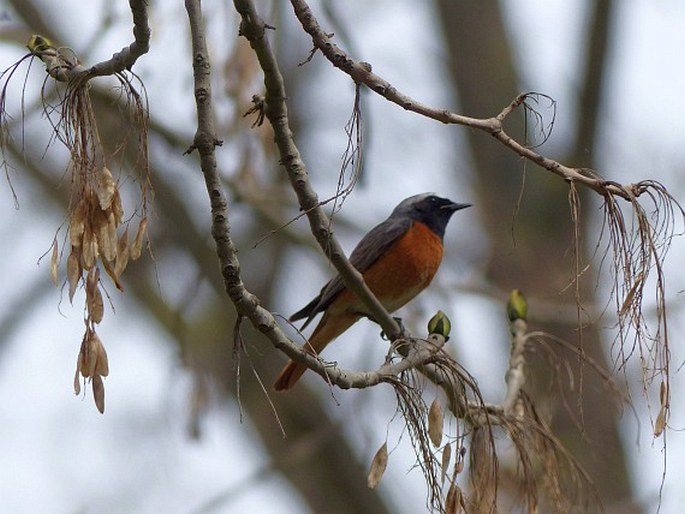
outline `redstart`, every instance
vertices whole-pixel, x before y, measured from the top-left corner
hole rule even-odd
[[[355,268],[360,271],[366,284],[389,312],[393,312],[405,305],[429,285],[438,269],[443,256],[443,239],[446,227],[453,213],[470,205],[451,201],[431,193],[424,193],[407,198],[398,205],[387,219],[375,227],[362,238],[350,256],[350,261]],[[317,355],[334,339],[363,317],[371,317],[365,306],[346,286],[338,275],[327,283],[316,298],[290,317],[291,321],[307,318],[301,329],[306,327],[318,313],[323,312],[323,316],[304,347],[308,352]],[[280,373],[274,385],[275,390],[290,390],[308,368],[303,364],[290,361]]]

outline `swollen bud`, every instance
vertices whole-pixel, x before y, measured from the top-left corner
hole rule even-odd
[[[27,47],[31,52],[44,51],[50,48],[53,48],[53,44],[49,39],[43,36],[37,35],[32,35],[27,44]]]
[[[513,289],[507,304],[507,313],[510,323],[518,319],[526,320],[527,316],[528,306],[525,297],[521,291],[517,289]]]
[[[428,333],[442,335],[447,341],[451,328],[451,323],[449,319],[443,311],[439,310],[430,320],[428,324]]]

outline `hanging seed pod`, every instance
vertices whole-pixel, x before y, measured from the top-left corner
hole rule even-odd
[[[130,249],[130,257],[133,261],[139,258],[142,252],[142,248],[143,242],[146,232],[147,222],[147,218],[143,217],[140,222],[134,241]]]
[[[67,259],[67,278],[69,286],[69,298],[70,302],[73,302],[73,297],[79,282],[82,276],[82,269],[80,264],[78,255],[76,253],[76,248],[72,246],[72,251]]]
[[[51,278],[54,285],[57,285],[58,281],[58,263],[59,259],[58,244],[56,237],[53,241],[50,270],[51,268]]]
[[[447,475],[447,471],[451,460],[451,450],[452,450],[451,446],[448,442],[443,449],[442,453],[441,464],[441,484],[444,484],[445,479]]]
[[[94,398],[96,406],[101,414],[104,414],[105,406],[105,397],[104,384],[101,377],[99,375],[95,375],[92,379],[92,387]]]
[[[116,184],[109,169],[104,165],[97,176],[97,181],[95,191],[101,211],[105,211],[108,210],[112,204],[113,197],[116,191]]]
[[[432,403],[429,409],[428,416],[428,433],[431,441],[435,447],[439,447],[441,443],[443,434],[443,427],[444,419],[441,405],[437,398]]]
[[[368,476],[367,483],[369,488],[375,488],[381,479],[387,467],[388,458],[387,443],[386,441],[376,453],[372,461]]]

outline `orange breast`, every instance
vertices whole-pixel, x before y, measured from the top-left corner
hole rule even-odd
[[[365,282],[389,312],[395,311],[411,300],[430,284],[441,262],[443,254],[443,247],[441,239],[425,225],[415,221],[411,228],[380,258],[363,274]],[[344,290],[331,307],[335,310],[343,310],[364,313],[365,309],[359,300],[349,290]]]

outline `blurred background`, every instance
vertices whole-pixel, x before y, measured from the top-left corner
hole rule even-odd
[[[7,84],[8,137],[4,157],[10,165],[1,189],[0,326],[0,508],[3,512],[106,513],[141,512],[408,513],[425,511],[425,487],[390,388],[332,392],[312,373],[292,393],[272,396],[273,407],[263,392],[286,359],[244,324],[245,349],[238,381],[232,351],[233,309],[224,293],[210,234],[208,202],[196,155],[184,156],[196,128],[187,18],[182,2],[150,1],[151,49],[133,68],[145,85],[150,109],[150,154],[154,203],[149,224],[151,252],[128,267],[124,295],[109,287],[111,301],[98,332],[109,353],[105,416],[98,414],[89,391],[74,398],[72,380],[83,331],[83,293],[78,292],[71,306],[65,292],[50,282],[49,248],[66,215],[69,186],[67,151],[53,138],[39,98],[46,76],[41,62],[24,63]],[[417,100],[477,117],[493,116],[522,91],[542,92],[556,100],[556,119],[550,103],[538,105],[544,121],[528,133],[536,135],[554,120],[553,131],[540,152],[569,164],[597,168],[606,178],[625,183],[651,178],[665,184],[676,199],[683,197],[685,82],[680,49],[685,48],[685,4],[675,0],[648,1],[396,0],[334,2],[310,2],[322,24],[353,57],[372,63],[374,71]],[[531,327],[578,343],[576,303],[570,283],[575,259],[566,184],[520,159],[484,134],[423,119],[370,94],[363,94],[363,168],[357,186],[335,215],[335,232],[348,250],[404,197],[430,190],[475,207],[457,214],[447,229],[445,262],[430,289],[400,312],[406,324],[419,334],[437,308],[449,313],[455,329],[449,348],[478,380],[486,401],[502,401],[509,342],[504,306],[510,288],[521,288],[531,300]],[[237,32],[239,20],[230,2],[203,1],[212,60],[217,125],[225,145],[216,150],[230,197],[232,235],[239,248],[246,286],[270,309],[287,316],[309,301],[333,272],[313,242],[304,219],[281,228],[299,212],[273,148],[270,127],[249,128],[254,119],[242,117],[264,86],[252,52]],[[635,412],[621,403],[590,369],[582,373],[583,394],[556,378],[541,354],[531,361],[528,387],[558,435],[589,473],[608,512],[677,512],[685,497],[677,477],[683,473],[682,361],[683,241],[675,238],[665,269],[673,359],[673,413],[665,439],[654,440],[639,361],[632,362],[615,376],[634,402]],[[347,141],[345,126],[353,110],[354,85],[319,55],[303,66],[312,46],[286,2],[258,1],[285,76],[292,125],[313,183],[322,199],[335,195]],[[132,41],[128,1],[94,1],[0,0],[0,55],[3,70],[24,56],[29,35],[38,33],[72,49],[86,65],[105,59]],[[582,262],[591,265],[581,284],[584,308],[583,350],[612,370],[617,356],[611,313],[601,319],[611,288],[610,266],[603,264],[601,201],[582,191]],[[112,80],[98,79],[91,84],[101,137],[113,156],[110,168],[122,184],[141,179],[134,143],[115,153],[122,134],[122,101]],[[349,369],[373,369],[387,352],[376,326],[364,320],[327,349],[325,357]],[[390,465],[377,490],[367,489],[366,475],[373,453],[387,438]],[[515,463],[506,452],[501,462],[503,511],[513,504]],[[522,116],[510,119],[511,132],[522,138]],[[645,311],[653,323],[654,297],[646,297]],[[658,391],[648,389],[648,401],[658,406]]]

